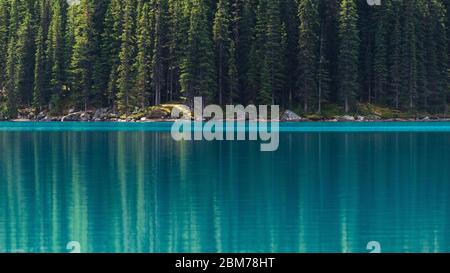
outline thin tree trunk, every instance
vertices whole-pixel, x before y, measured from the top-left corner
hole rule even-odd
[[[219,105],[222,105],[223,101],[223,92],[222,88],[223,84],[223,44],[221,43],[219,47]]]
[[[346,95],[345,98],[345,112],[348,113],[349,113],[349,106],[348,95]]]

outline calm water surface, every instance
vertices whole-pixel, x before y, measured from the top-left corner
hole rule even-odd
[[[26,124],[0,123],[0,252],[66,252],[67,241],[79,241],[83,252],[367,252],[366,246],[369,241],[380,241],[383,252],[450,252],[450,124],[367,124],[361,125],[309,124],[291,124],[282,126],[279,151],[262,154],[259,142],[175,142],[168,131],[169,125],[148,125]]]

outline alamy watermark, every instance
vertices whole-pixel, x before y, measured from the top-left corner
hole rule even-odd
[[[279,146],[279,127],[280,107],[277,105],[258,105],[260,106],[250,105],[246,107],[239,105],[227,105],[224,112],[221,106],[215,105],[209,105],[204,108],[202,98],[198,97],[194,99],[194,122],[191,117],[183,118],[181,109],[175,108],[172,111],[172,118],[177,119],[172,126],[171,134],[174,140],[179,141],[199,141],[203,140],[212,141],[216,140],[221,141],[227,140],[228,141],[242,141],[246,140],[255,141],[261,141],[261,151],[266,152],[272,152],[277,150]]]
[[[367,4],[371,6],[380,6],[381,4],[381,0],[367,0]]]
[[[366,249],[371,253],[374,254],[378,254],[382,252],[381,243],[377,241],[370,241],[367,245]]]

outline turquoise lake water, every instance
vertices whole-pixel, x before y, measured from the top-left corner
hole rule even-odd
[[[288,123],[280,125],[280,148],[275,152],[261,152],[259,141],[176,142],[170,137],[170,123],[140,124],[96,123],[0,123],[0,252],[68,252],[66,245],[70,240],[79,242],[82,252],[365,252],[368,241],[379,241],[383,252],[450,252],[450,123]]]

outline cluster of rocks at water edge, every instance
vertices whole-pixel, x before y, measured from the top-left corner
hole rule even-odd
[[[52,115],[48,112],[44,111],[36,114],[30,109],[24,109],[19,111],[19,117],[13,121],[28,121],[51,122],[138,122],[172,121],[171,114],[173,107],[178,107],[183,113],[183,117],[192,118],[192,114],[186,105],[178,104],[180,105],[168,105],[152,107],[144,113],[140,112],[131,114],[127,117],[121,116],[111,109],[107,108],[100,108],[95,110],[81,111],[70,110],[64,115],[58,116]],[[309,116],[303,117],[290,110],[285,110],[280,117],[280,121],[285,122],[308,122],[312,121],[335,122],[363,122],[386,121],[398,122],[407,121],[450,121],[450,119],[446,119],[430,117],[414,118],[397,118],[385,119],[376,115],[369,115],[365,116],[359,115],[355,116],[351,115],[344,115],[331,118],[326,118],[319,116]]]

